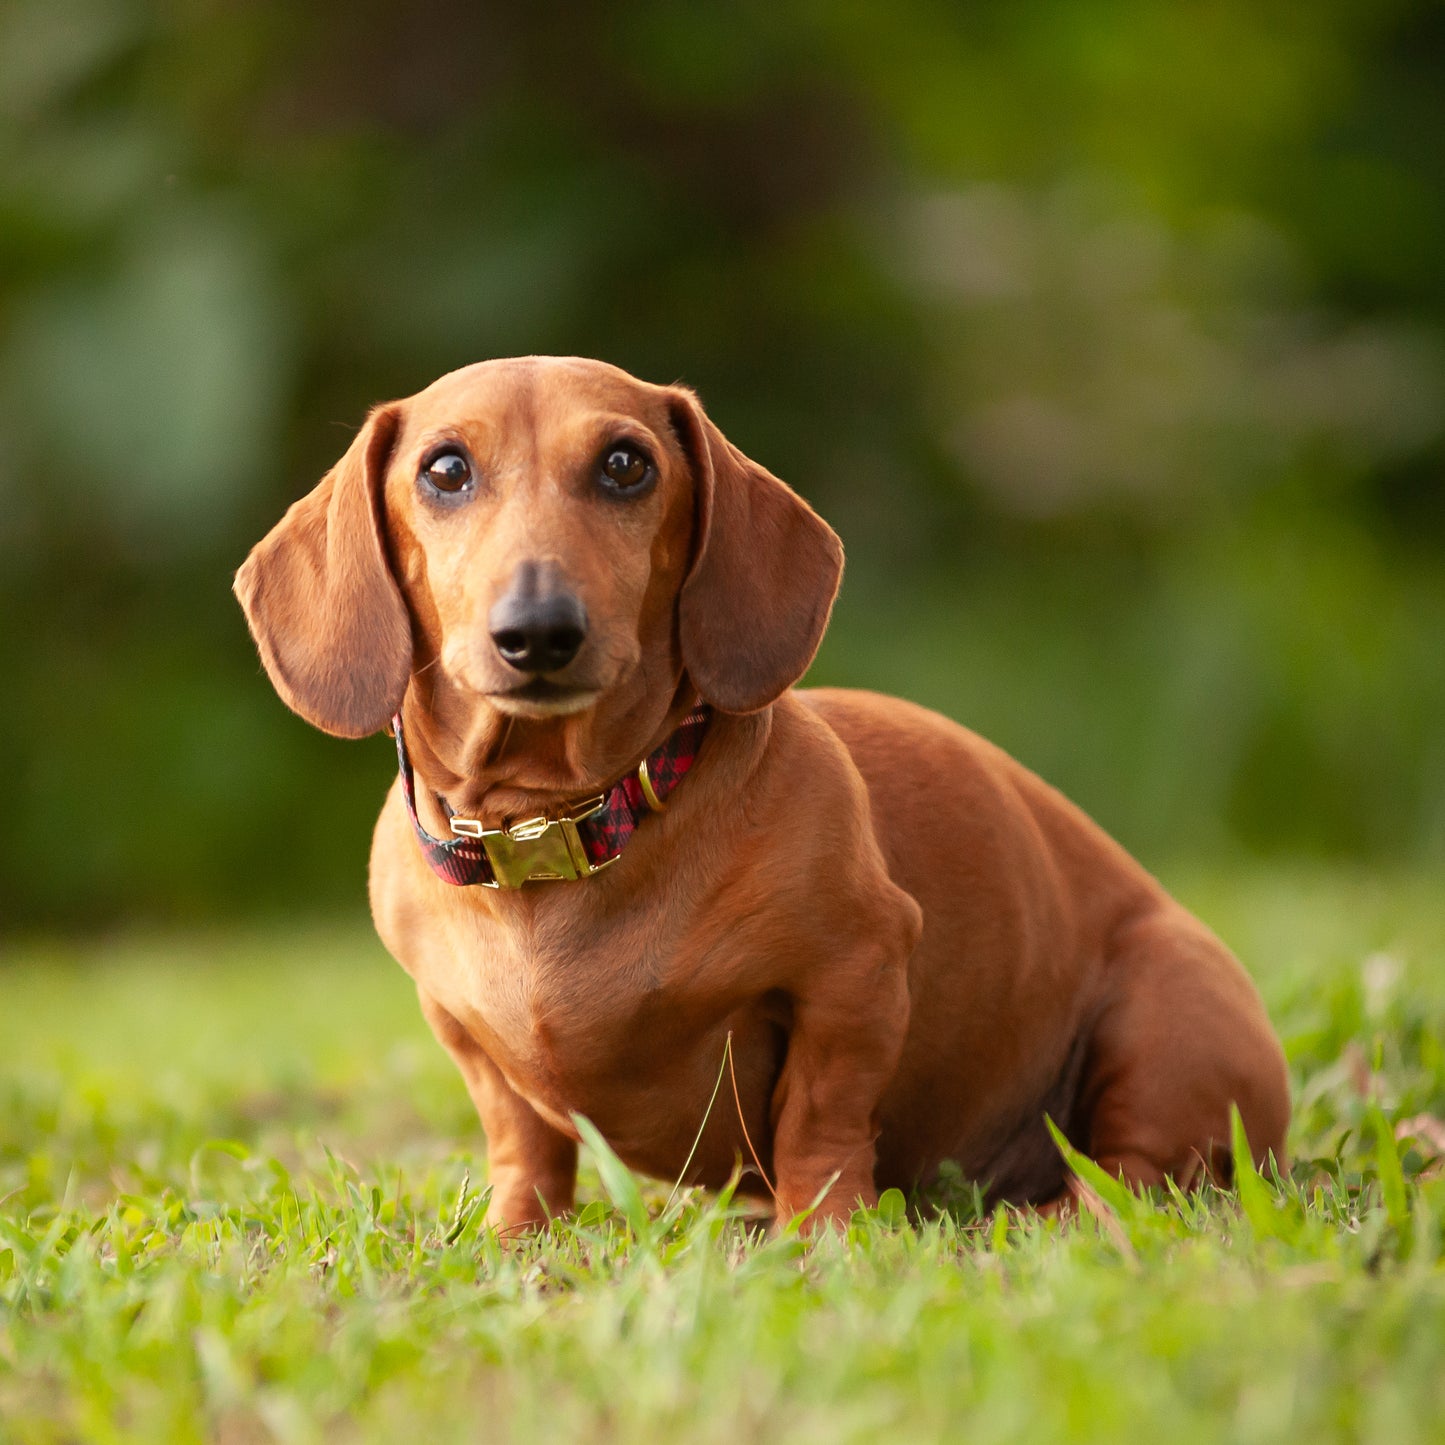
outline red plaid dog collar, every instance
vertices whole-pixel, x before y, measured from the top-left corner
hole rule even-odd
[[[607,791],[580,804],[563,818],[531,818],[502,829],[485,829],[478,821],[454,816],[443,800],[455,838],[439,839],[425,831],[417,815],[413,770],[405,746],[400,712],[393,719],[403,796],[425,859],[436,875],[452,885],[515,888],[529,881],[560,881],[589,876],[616,861],[636,827],[649,811],[663,811],[665,800],[693,765],[710,719],[710,710],[703,706],[689,713],[669,737],[632,772]]]

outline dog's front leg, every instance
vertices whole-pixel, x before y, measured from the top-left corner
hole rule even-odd
[[[423,990],[418,990],[422,1011],[434,1033],[458,1065],[480,1117],[487,1138],[489,1174],[492,1191],[486,1222],[500,1231],[513,1231],[543,1224],[573,1207],[577,1164],[577,1143],[548,1124],[510,1085],[495,1064],[455,1017]]]
[[[777,1224],[781,1226],[823,1197],[803,1228],[810,1230],[827,1222],[843,1224],[859,1204],[876,1204],[874,1173],[879,1104],[901,1054],[910,1012],[906,966],[913,938],[906,949],[874,947],[847,969],[830,968],[814,990],[793,992],[793,1014],[786,1059],[773,1100]]]

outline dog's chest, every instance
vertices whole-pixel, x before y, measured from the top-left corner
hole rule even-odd
[[[597,1094],[646,1086],[658,1069],[658,1044],[690,1030],[689,1024],[711,1012],[677,965],[677,942],[665,930],[642,928],[634,921],[615,926],[572,927],[565,918],[557,922],[531,919],[521,926],[488,920],[452,927],[448,943],[418,982],[463,1022],[518,1090],[557,1113],[587,1108]]]

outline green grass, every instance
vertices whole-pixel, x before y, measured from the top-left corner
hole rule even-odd
[[[503,1250],[482,1226],[483,1145],[460,1082],[421,1024],[408,983],[360,925],[254,936],[14,946],[0,961],[0,1438],[16,1441],[683,1440],[908,1441],[1166,1438],[1170,1441],[1440,1440],[1445,1427],[1445,1181],[1412,1119],[1445,1114],[1445,892],[1433,878],[1261,872],[1172,879],[1178,891],[1237,947],[1260,981],[1291,1055],[1298,1104],[1292,1177],[1281,1186],[1246,1174],[1237,1196],[1139,1200],[1098,1179],[1099,1210],[1064,1232],[1012,1214],[978,1220],[964,1188],[944,1215],[910,1225],[893,1201],[817,1246],[760,1234],[723,1201],[693,1194],[664,1214],[667,1187],[643,1186],[644,1216],[625,1176],[584,1168],[581,1215],[548,1237]]]

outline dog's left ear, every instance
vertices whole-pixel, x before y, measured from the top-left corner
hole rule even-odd
[[[258,543],[237,573],[234,586],[267,673],[284,702],[314,726],[340,737],[361,737],[381,730],[400,706],[411,675],[412,643],[409,614],[388,563],[382,520],[382,485],[399,425],[399,407],[387,406],[375,409],[343,457],[311,492],[293,505],[269,534]]]
[[[806,672],[821,642],[841,579],[844,553],[838,536],[796,493],[725,440],[692,393],[680,387],[672,392],[671,419],[692,463],[695,491],[694,558],[679,595],[679,628],[683,664],[703,699],[724,712],[747,713],[766,707]]]

